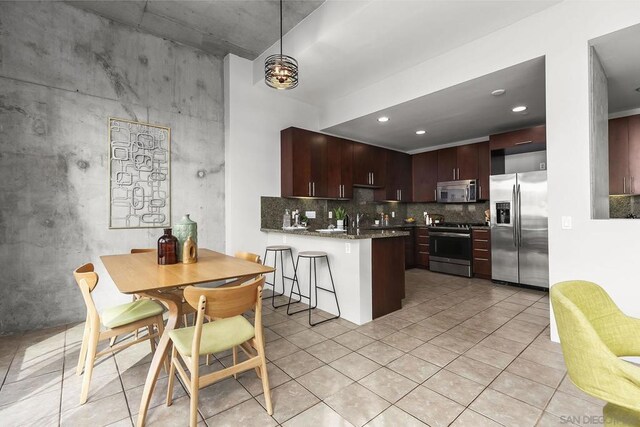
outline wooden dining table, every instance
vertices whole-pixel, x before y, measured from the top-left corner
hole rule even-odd
[[[144,426],[150,402],[159,373],[162,368],[170,346],[169,331],[179,327],[183,312],[182,290],[185,286],[235,279],[239,282],[274,271],[272,267],[240,259],[207,249],[199,248],[197,263],[189,264],[157,265],[157,251],[143,253],[100,256],[104,266],[120,292],[127,294],[136,294],[157,300],[168,308],[168,321],[154,353],[144,386],[136,426]]]

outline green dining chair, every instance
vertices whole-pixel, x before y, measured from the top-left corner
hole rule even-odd
[[[625,315],[602,288],[594,283],[586,281],[566,281],[554,285],[549,292],[557,325],[564,358],[571,381],[580,389],[590,395],[608,402],[604,410],[604,415],[608,423],[618,426],[640,426],[640,367],[619,358],[626,356],[640,356],[640,320]]]

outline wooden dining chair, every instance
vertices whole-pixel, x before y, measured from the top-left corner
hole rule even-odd
[[[190,393],[190,426],[195,427],[197,423],[197,411],[199,390],[222,379],[254,368],[262,383],[268,415],[273,413],[266,363],[262,322],[261,296],[265,278],[259,277],[248,283],[233,287],[219,288],[205,288],[190,286],[184,289],[184,296],[188,303],[197,309],[197,313],[195,326],[171,330],[169,336],[173,344],[166,405],[172,405],[174,380],[176,370]],[[239,346],[249,358],[239,364],[235,359],[233,366],[200,376],[199,371],[199,356],[221,352]],[[255,310],[254,326],[242,314],[251,309]],[[212,322],[204,323],[205,316],[212,318]],[[184,371],[183,363],[190,373]]]
[[[87,400],[95,360],[103,355],[123,349],[146,340],[150,340],[151,352],[155,351],[155,337],[160,337],[164,331],[163,316],[163,307],[158,303],[148,299],[141,299],[128,303],[108,308],[99,315],[92,297],[92,293],[98,283],[99,278],[92,263],[88,263],[74,270],[74,277],[82,293],[87,310],[86,320],[76,373],[80,376],[84,369],[84,375],[80,399],[80,404],[84,404]],[[137,331],[142,328],[147,328],[148,334],[141,338],[134,337],[131,341],[121,343],[116,346],[111,346],[103,351],[97,352],[98,341],[108,340],[115,336],[122,335]],[[154,333],[154,326],[158,330]],[[101,330],[103,325],[106,330]]]
[[[261,256],[253,253],[240,251],[235,253],[234,257],[248,261],[257,263],[262,264]],[[237,286],[248,281],[246,278],[236,280],[232,281],[219,286],[217,287],[223,288],[228,287]],[[232,350],[234,361],[237,359],[237,347],[234,346]],[[206,354],[206,365],[210,365],[211,359],[210,354]],[[252,278],[248,280],[255,279]]]
[[[152,252],[156,249],[150,248],[134,248],[130,250],[131,255],[132,254],[145,253]],[[117,340],[117,336],[113,336],[110,340],[109,346],[113,346]],[[132,297],[132,301],[135,301],[141,298],[142,298],[142,296],[138,294],[133,294]],[[137,340],[139,331],[137,329],[134,333],[135,339],[136,337]]]

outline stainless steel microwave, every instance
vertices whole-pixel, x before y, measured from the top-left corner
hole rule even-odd
[[[477,201],[477,184],[476,180],[456,180],[458,181],[438,182],[437,185],[437,203],[469,203]]]

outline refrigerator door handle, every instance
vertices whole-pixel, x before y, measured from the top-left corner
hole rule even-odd
[[[522,213],[522,195],[520,192],[520,184],[518,184],[518,189],[517,193],[518,199],[518,247],[521,248],[522,246],[522,217],[521,219]]]
[[[513,211],[514,211],[512,216],[513,220],[512,228],[513,240],[514,246],[517,247],[518,246],[517,241],[517,221],[518,215],[516,209],[516,199],[517,201],[516,192],[516,188],[515,183],[512,187],[512,199]]]

